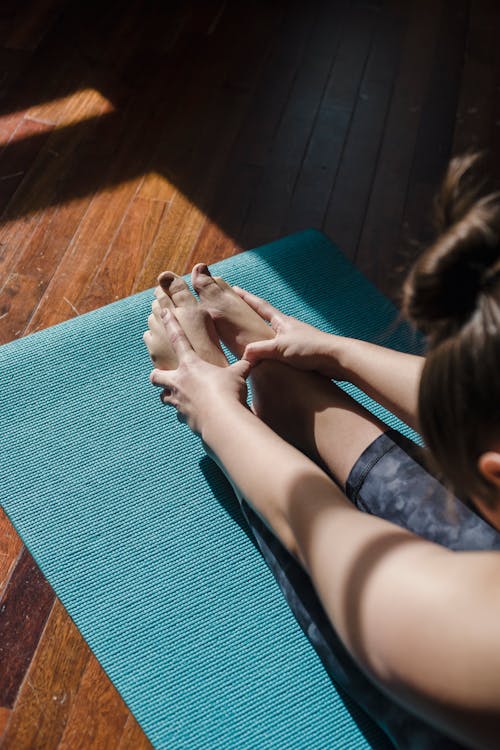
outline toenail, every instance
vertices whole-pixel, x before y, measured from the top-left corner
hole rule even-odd
[[[158,281],[160,285],[163,290],[166,289],[168,290],[175,277],[168,275],[164,274],[166,275],[161,274],[158,278]]]

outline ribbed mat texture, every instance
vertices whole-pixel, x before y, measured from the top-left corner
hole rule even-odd
[[[179,423],[173,411],[161,405],[158,390],[149,385],[150,362],[142,340],[153,292],[147,291],[0,348],[1,416],[1,501],[13,523],[121,694],[156,747],[192,750],[263,750],[386,749],[390,746],[377,728],[335,690],[281,597],[276,584],[244,530],[230,487],[186,426]],[[285,311],[328,330],[408,350],[417,350],[418,342],[404,326],[394,326],[395,310],[321,233],[310,230],[215,264],[212,271],[266,298]],[[409,430],[377,406],[372,410],[408,435]]]

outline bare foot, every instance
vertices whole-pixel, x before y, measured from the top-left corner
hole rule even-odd
[[[160,369],[175,369],[178,364],[177,358],[173,350],[163,325],[161,314],[164,309],[174,310],[180,324],[194,349],[201,358],[218,366],[227,366],[227,360],[220,346],[219,339],[213,322],[208,311],[202,307],[191,293],[185,281],[179,276],[166,270],[159,277],[160,285],[155,290],[156,299],[152,306],[152,312],[148,319],[148,328],[143,337],[145,343],[151,358],[155,366]]]
[[[283,363],[271,360],[264,360],[253,369],[250,376],[252,384],[252,411],[286,440],[306,452],[315,460],[320,461],[314,450],[314,438],[309,412],[306,419],[300,419],[298,408],[304,400],[304,395],[316,390],[325,378],[315,373],[298,371]],[[192,270],[192,283],[202,302],[214,320],[217,332],[224,343],[236,356],[241,357],[247,344],[260,340],[273,338],[275,334],[270,326],[220,277],[212,277],[205,264],[197,264]]]
[[[274,337],[274,332],[260,316],[245,303],[221,277],[212,277],[206,265],[199,262],[192,270],[192,283],[202,302],[202,306],[207,310],[214,322],[219,336],[231,352],[238,357],[242,355],[246,345],[255,341]]]

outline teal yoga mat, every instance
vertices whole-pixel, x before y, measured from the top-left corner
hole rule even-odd
[[[336,691],[285,604],[274,581],[242,526],[237,506],[227,482],[204,453],[199,442],[158,399],[158,391],[149,385],[150,363],[141,339],[153,294],[149,290],[0,348],[2,458],[0,472],[1,502],[22,537],[100,661],[156,748],[191,750],[369,748],[386,749],[390,745],[371,722]],[[405,327],[391,325],[396,311],[321,233],[309,230],[214,265],[212,270],[272,301],[283,310],[327,330],[364,338],[413,351],[419,344]],[[395,419],[376,406],[374,411],[409,434]]]

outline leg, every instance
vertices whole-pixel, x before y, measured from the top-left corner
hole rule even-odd
[[[301,372],[282,364],[270,361],[261,363],[255,368],[251,378],[255,411],[273,430],[319,463],[343,486],[355,462],[368,445],[386,430],[386,426],[326,378],[314,373]],[[241,356],[247,343],[274,336],[272,329],[221,279],[212,277],[204,264],[198,264],[193,270],[192,279],[193,285],[214,321],[218,333],[226,345],[237,356]]]

